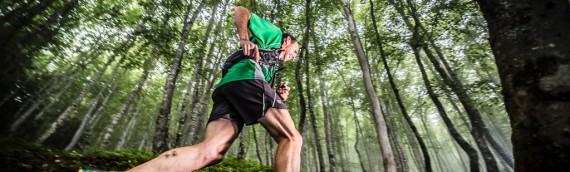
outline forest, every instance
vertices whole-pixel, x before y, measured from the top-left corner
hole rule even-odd
[[[202,140],[212,106],[212,94],[221,77],[221,66],[227,57],[239,49],[239,42],[233,16],[234,7],[242,6],[296,37],[301,48],[296,60],[280,64],[273,87],[288,82],[292,92],[285,103],[303,139],[301,162],[302,171],[350,171],[425,172],[486,171],[490,172],[519,171],[559,171],[570,168],[570,33],[570,0],[355,0],[90,0],[9,0],[0,2],[0,100],[0,161],[4,161],[0,168],[10,171],[55,171],[85,168],[105,170],[127,170],[169,149],[196,144]],[[204,171],[270,171],[273,165],[277,144],[261,125],[247,125],[226,153],[224,162]],[[66,168],[50,168],[65,160],[70,160]],[[127,161],[116,166],[104,161],[119,162],[118,158]],[[33,162],[43,156],[49,163]]]

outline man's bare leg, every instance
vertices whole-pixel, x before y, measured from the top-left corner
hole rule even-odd
[[[295,127],[292,119],[289,113],[286,109],[280,109],[270,108],[264,116],[258,120],[261,124],[270,134],[278,144],[278,146],[275,157],[275,171],[281,172],[282,171],[290,172],[293,171],[300,171],[300,156],[302,144],[302,137]]]
[[[148,172],[152,171],[156,172],[169,171],[193,171],[220,162],[226,152],[239,133],[236,124],[228,119],[220,118],[209,123],[206,129],[205,137],[203,141],[195,145],[172,149],[161,154],[161,155],[154,159],[131,169],[128,171],[141,171]]]

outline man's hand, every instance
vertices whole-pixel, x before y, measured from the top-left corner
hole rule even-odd
[[[286,82],[278,88],[277,91],[278,96],[284,101],[288,98],[288,96],[290,88],[288,85],[288,82]]]
[[[254,57],[256,62],[257,62],[261,59],[257,45],[246,39],[241,39],[240,42],[240,46],[242,47],[243,51],[243,53],[245,56]]]

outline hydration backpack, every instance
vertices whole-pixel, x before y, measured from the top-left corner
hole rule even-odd
[[[279,55],[281,51],[280,49],[263,49],[259,48],[259,53],[261,57],[261,58],[258,63],[262,66],[268,66],[272,67],[277,65],[279,62]],[[242,49],[239,49],[239,50],[226,59],[226,60],[222,65],[222,77],[226,75],[229,69],[235,64],[244,59],[256,59],[253,57],[249,56],[245,56]]]

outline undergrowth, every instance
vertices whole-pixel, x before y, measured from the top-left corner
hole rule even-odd
[[[92,149],[68,151],[63,151],[20,141],[0,139],[0,171],[77,171],[80,169],[86,169],[100,171],[121,171],[129,169],[137,165],[152,159],[160,154],[157,153],[134,150],[109,151],[100,149]],[[256,163],[237,159],[238,158],[227,157],[219,164],[199,170],[201,172],[240,172],[263,171],[273,171],[270,167],[260,165]]]

